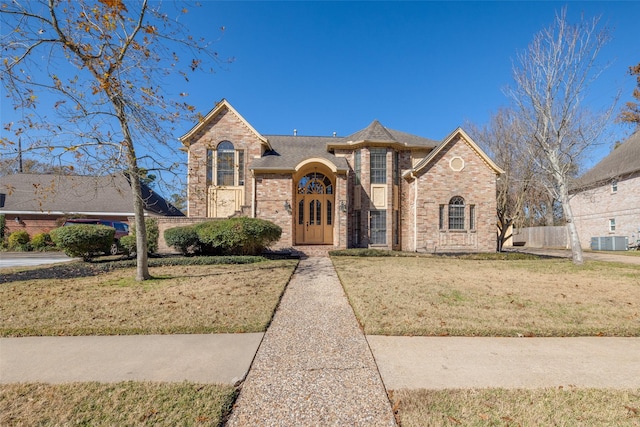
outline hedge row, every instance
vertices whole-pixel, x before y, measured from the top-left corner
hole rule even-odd
[[[164,236],[166,244],[186,255],[196,254],[200,253],[210,255],[258,255],[265,249],[280,239],[283,229],[269,221],[255,218],[239,217],[224,220],[210,221],[191,226],[177,227],[165,230]]]

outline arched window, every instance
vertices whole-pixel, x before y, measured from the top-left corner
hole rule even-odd
[[[234,186],[234,177],[235,173],[234,162],[235,152],[233,144],[228,141],[222,141],[217,148],[217,159],[216,166],[217,180],[216,182],[218,186]]]
[[[464,230],[465,220],[465,206],[464,199],[459,196],[455,196],[450,200],[448,209],[449,229],[452,230]]]
[[[233,144],[229,141],[221,141],[215,149],[207,149],[207,184],[218,186],[240,186],[244,185],[244,150],[236,150]]]

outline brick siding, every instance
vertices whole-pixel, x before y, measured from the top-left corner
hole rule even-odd
[[[582,248],[590,248],[591,237],[624,236],[629,237],[629,243],[633,244],[640,235],[640,174],[618,182],[616,192],[612,192],[611,183],[606,185],[584,191],[575,195],[570,201]],[[615,219],[615,231],[609,231],[609,219]]]

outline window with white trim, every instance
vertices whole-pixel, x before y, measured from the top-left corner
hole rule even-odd
[[[611,218],[613,219],[609,219],[609,231],[611,232],[615,232],[616,228],[616,225],[615,218]]]

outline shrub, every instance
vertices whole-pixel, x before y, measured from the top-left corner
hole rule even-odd
[[[110,248],[114,240],[115,229],[103,225],[83,224],[65,226],[51,230],[50,235],[54,243],[65,252],[68,256],[75,257],[82,257],[85,261],[100,253],[109,253]]]
[[[126,254],[134,254],[136,251],[136,236],[131,234],[130,235],[124,236],[119,239],[119,244]]]
[[[0,241],[4,240],[5,236],[6,222],[6,217],[4,214],[0,214]]]
[[[31,240],[31,245],[34,250],[43,251],[51,247],[54,245],[49,233],[40,233],[33,236]]]
[[[147,253],[152,254],[158,252],[158,246],[159,230],[157,220],[153,218],[145,218],[145,224],[147,239]],[[122,247],[127,253],[131,254],[136,252],[136,234],[134,225],[133,227],[132,225],[130,235],[120,238],[119,242]]]
[[[225,220],[215,221],[199,224],[195,229],[201,243],[211,248],[216,252],[235,255],[254,255],[258,254],[281,237],[282,229],[270,221],[255,218],[239,217]]]
[[[176,227],[165,230],[164,235],[166,244],[180,251],[184,255],[192,254],[198,251],[199,241],[195,227],[191,226],[185,226],[181,227]]]
[[[8,238],[8,246],[10,250],[27,251],[31,248],[29,247],[30,237],[26,231],[20,230],[21,231],[16,231],[10,234]]]

